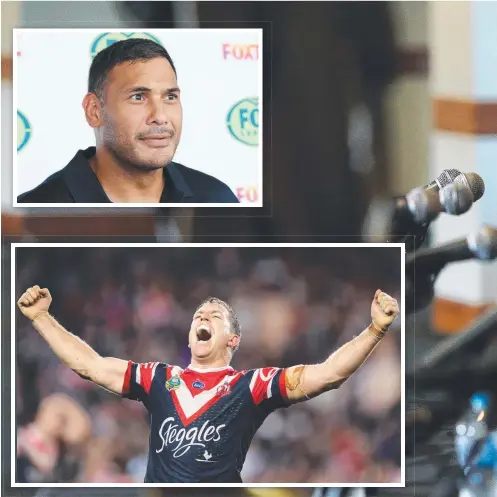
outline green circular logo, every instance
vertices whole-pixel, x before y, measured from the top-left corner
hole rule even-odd
[[[17,152],[24,148],[28,142],[30,138],[32,133],[31,126],[28,120],[24,114],[17,110]]]
[[[259,142],[259,100],[257,96],[253,98],[245,98],[235,103],[228,112],[226,124],[231,135],[237,140],[245,144],[252,146],[257,146]]]
[[[116,32],[108,33],[110,32],[102,34],[96,38],[91,47],[91,58],[93,59],[99,52],[117,42],[128,39],[148,39],[162,45],[161,41],[157,38],[149,33],[136,32],[130,33]]]

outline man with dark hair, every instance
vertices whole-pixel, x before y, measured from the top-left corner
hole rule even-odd
[[[146,204],[189,203],[238,203],[238,200],[228,186],[214,177],[174,162],[173,158],[180,140],[182,127],[182,107],[175,65],[166,49],[154,41],[143,39],[128,39],[111,45],[97,54],[90,67],[87,93],[82,102],[88,124],[95,130],[96,147],[80,150],[66,167],[52,175],[36,188],[19,196],[18,203],[142,203]]]
[[[253,436],[271,412],[311,398],[338,387],[362,365],[383,337],[399,312],[397,301],[379,290],[375,293],[371,308],[371,324],[359,335],[336,351],[323,363],[311,365],[299,365],[287,368],[268,367],[236,372],[229,364],[241,340],[240,325],[232,308],[225,302],[216,298],[208,298],[195,311],[189,333],[189,346],[191,350],[191,363],[186,369],[163,363],[139,363],[101,356],[80,339],[63,328],[48,312],[51,302],[50,292],[37,286],[28,289],[18,301],[18,306],[61,360],[80,376],[110,391],[128,398],[141,401],[150,413],[151,419],[149,457],[145,483],[240,483],[242,467]]]

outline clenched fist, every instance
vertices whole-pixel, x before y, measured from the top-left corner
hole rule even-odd
[[[380,290],[377,290],[374,297],[371,308],[371,315],[373,323],[383,330],[387,330],[399,314],[399,309],[397,300]]]
[[[49,290],[45,288],[43,290],[37,285],[27,289],[25,293],[20,298],[17,303],[20,310],[27,318],[33,321],[41,314],[48,312],[52,299]]]

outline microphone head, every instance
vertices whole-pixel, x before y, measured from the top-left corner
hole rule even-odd
[[[485,185],[483,179],[478,174],[474,173],[462,173],[454,179],[454,183],[464,184],[466,186],[470,189],[473,195],[475,202],[479,200],[483,195],[485,191]]]
[[[489,261],[497,258],[497,229],[489,226],[484,226],[476,233],[470,234],[467,238],[467,243],[469,248],[476,258],[480,260]]]
[[[446,213],[453,215],[459,215],[468,211],[473,203],[473,194],[469,187],[460,183],[452,183],[441,189],[439,193],[440,198],[440,202],[443,206]]]
[[[456,178],[461,175],[461,172],[455,169],[446,169],[442,171],[442,172],[436,179],[435,181],[440,189],[449,184],[453,183]]]

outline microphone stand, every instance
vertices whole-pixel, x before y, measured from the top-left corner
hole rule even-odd
[[[425,241],[428,233],[430,222],[419,224],[414,221],[408,207],[406,198],[398,196],[395,200],[395,206],[388,237],[388,242],[395,243],[405,243],[406,252],[411,252],[421,247]]]
[[[392,243],[404,243],[407,252],[411,252],[420,247],[425,242],[427,235],[430,222],[420,224],[415,222],[407,204],[406,197],[397,197],[386,199],[378,199],[371,204],[365,217],[362,233],[363,241],[382,241]]]

